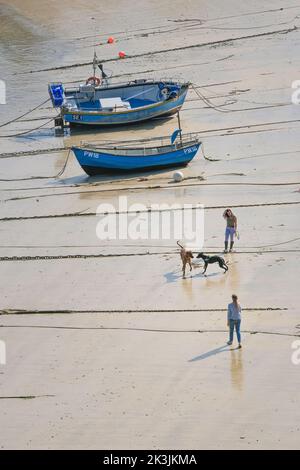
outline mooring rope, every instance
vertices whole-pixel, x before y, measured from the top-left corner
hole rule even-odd
[[[54,177],[55,179],[60,177],[64,172],[66,168],[69,158],[71,150],[72,149],[69,149],[66,159],[63,166],[59,172],[54,176],[53,175],[53,179]]]
[[[219,159],[215,159],[207,157],[204,151],[204,145],[202,141],[200,148],[202,155],[204,158],[205,159],[211,162],[213,162],[222,161]]]
[[[43,124],[40,125],[35,128],[25,131],[13,134],[7,135],[0,135],[0,138],[10,138],[17,137],[28,134],[32,132],[40,129],[44,127],[52,121],[53,121],[53,118],[51,118]]]
[[[193,83],[192,82],[191,86],[194,91],[198,97],[199,99],[203,100],[205,104],[216,111],[225,113],[232,112],[232,110],[230,109],[221,108],[221,107],[215,105],[207,98],[200,92],[198,88],[202,88],[200,86]]]
[[[15,118],[4,123],[0,124],[0,128],[4,127],[14,122],[15,122],[31,113],[40,107],[45,104],[49,101],[50,101],[50,98],[47,98],[46,100],[41,103],[23,114],[18,116]]]
[[[226,113],[241,111],[245,111],[246,110],[241,108],[235,109],[237,108],[233,109],[226,108],[222,105],[223,106],[218,106],[212,103],[212,102],[209,98],[205,97],[205,95],[199,91],[199,88],[204,88],[199,85],[193,83],[192,82],[191,87],[194,91],[198,97],[199,99],[203,100],[206,105],[210,108],[214,109],[214,110],[219,112]],[[216,98],[218,97],[217,95]]]

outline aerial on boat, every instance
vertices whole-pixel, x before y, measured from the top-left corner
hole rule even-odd
[[[51,83],[47,86],[54,107],[59,108],[62,122],[71,124],[88,125],[117,125],[135,123],[158,117],[171,115],[179,111],[185,100],[190,83],[166,79],[157,80],[151,79],[137,79],[124,83],[112,83],[104,71],[102,65],[94,53],[93,66],[93,75],[87,79],[85,83],[75,87],[67,88],[61,83]],[[101,78],[96,76],[96,67],[100,68]]]
[[[201,143],[197,134],[182,134],[179,128],[171,136],[157,137],[149,139],[135,140],[126,141],[121,143],[114,142],[84,143],[78,147],[71,147],[79,163],[85,172],[91,176],[104,173],[122,172],[148,170],[170,167],[175,167],[186,166],[195,156],[201,145]]]

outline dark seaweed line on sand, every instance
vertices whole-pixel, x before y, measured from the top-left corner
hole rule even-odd
[[[4,202],[28,200],[29,199],[37,199],[51,197],[68,196],[80,194],[93,194],[106,192],[135,191],[141,191],[159,189],[169,189],[175,186],[172,181],[172,184],[164,185],[135,186],[116,188],[108,188],[84,190],[63,192],[48,194],[41,194],[28,196],[16,197],[4,199]],[[200,176],[193,178],[186,178],[186,181],[190,179],[197,180],[201,180],[201,182],[186,183],[175,185],[178,187],[214,186],[269,186],[267,187],[276,186],[291,186],[300,185],[300,181],[292,182],[277,182],[272,183],[266,182],[218,182],[206,183]],[[18,188],[16,189],[6,189],[2,191],[9,191],[22,190]],[[48,179],[48,177],[38,177],[39,179],[43,178]],[[32,178],[26,178],[27,181]]]
[[[8,309],[0,309],[0,315],[16,315],[49,314],[67,314],[90,313],[158,313],[173,313],[196,312],[226,312],[228,308],[206,308],[202,309],[196,308],[185,308],[181,309],[109,309],[103,310],[95,309],[97,310],[90,309],[86,310],[66,309],[60,309],[52,310],[48,309],[42,310]],[[289,309],[286,307],[244,307],[242,311],[286,311]]]
[[[0,399],[20,399],[24,400],[31,399],[41,398],[48,397],[55,397],[55,395],[51,395],[47,394],[48,395],[28,395],[10,396],[0,396]]]
[[[132,55],[127,55],[127,59],[132,59],[167,53],[196,48],[206,47],[213,46],[217,46],[225,43],[230,43],[242,40],[251,39],[273,35],[280,34],[287,34],[296,30],[299,29],[295,26],[291,28],[260,33],[242,36],[234,38],[229,38],[210,42],[194,44],[186,46],[183,46],[155,51]],[[76,68],[90,65],[93,63],[91,61],[79,63],[62,66],[53,67],[31,71],[21,73],[24,74],[28,74],[33,73],[46,72],[56,70],[63,70],[72,68]],[[114,62],[120,59],[112,58],[114,59],[103,59],[102,63]]]
[[[51,148],[41,149],[26,151],[13,152],[5,153],[0,154],[0,159],[3,158],[11,158],[28,156],[41,155],[49,153],[53,153],[71,149],[70,145],[65,147],[61,147]]]
[[[28,220],[35,220],[56,218],[73,217],[81,217],[85,216],[87,217],[101,215],[107,215],[105,214],[98,214],[95,212],[82,212],[78,213],[54,214],[47,215],[33,216],[7,217],[1,218],[0,219],[1,222],[17,221]],[[281,202],[269,203],[247,204],[228,204],[225,206],[206,206],[205,210],[225,209],[228,207],[237,208],[260,207],[278,206],[291,205],[295,205],[300,204],[300,201],[292,201],[290,202]],[[198,207],[190,208],[191,209],[199,209],[199,205]],[[115,212],[114,214],[119,214],[119,212]],[[126,212],[122,212],[122,214],[126,214]],[[183,210],[181,208],[177,210]],[[148,210],[146,212],[152,212]],[[142,213],[143,211],[138,212]],[[158,211],[151,211],[156,212]]]
[[[177,253],[174,251],[167,252],[148,252],[132,253],[98,254],[81,254],[59,255],[47,255],[25,256],[0,256],[0,262],[17,262],[24,261],[22,262],[31,261],[49,261],[54,260],[77,259],[113,258],[130,257],[152,256],[173,255]],[[260,253],[258,254],[275,253],[299,253],[300,249],[291,249],[287,250],[270,250],[248,251],[240,251],[234,253],[236,254],[253,254]],[[207,250],[206,249],[206,253],[211,254],[215,253],[215,251]]]

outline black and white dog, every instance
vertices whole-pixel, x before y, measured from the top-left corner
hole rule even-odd
[[[228,270],[229,269],[225,261],[222,257],[216,255],[214,256],[208,256],[201,252],[197,256],[197,258],[199,258],[203,259],[204,263],[204,269],[203,273],[204,275],[207,269],[208,265],[209,264],[218,263],[220,268],[224,269],[224,273],[226,273]]]

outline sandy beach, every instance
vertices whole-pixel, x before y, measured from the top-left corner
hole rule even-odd
[[[300,257],[300,224],[299,107],[292,102],[292,82],[300,79],[299,47],[300,4],[295,1],[269,1],[143,0],[133,9],[124,0],[44,2],[13,0],[0,3],[0,79],[6,83],[6,104],[0,104],[0,125],[12,119],[11,125],[0,127],[0,280],[0,340],[6,344],[6,364],[0,364],[0,449],[300,449],[300,364],[291,359],[300,335],[299,294]],[[47,84],[56,81],[77,85],[90,76],[93,47],[116,79],[125,80],[140,77],[172,77],[187,80],[199,87],[206,100],[200,100],[191,87],[180,115],[184,132],[200,132],[206,159],[201,153],[183,170],[184,180],[175,184],[172,170],[88,178],[71,152],[64,173],[56,178],[65,163],[70,147],[84,141],[114,139],[118,141],[172,134],[177,125],[176,117],[125,127],[55,131],[53,121],[56,113],[48,100]],[[230,206],[238,218],[240,236],[233,253],[224,254],[230,270],[225,276],[216,265],[209,267],[206,278],[198,266],[183,280],[178,247],[167,240],[98,240],[96,233],[98,204],[108,203],[118,207],[119,195],[126,196],[129,204],[203,204],[205,208],[204,252],[219,255],[223,249],[225,223],[222,214]],[[233,293],[237,294],[243,309],[242,329],[243,349],[228,346],[227,307]],[[36,111],[15,121],[16,117],[44,102]],[[105,44],[111,34],[117,39],[113,45]],[[118,51],[126,51],[126,59],[118,60]]]

